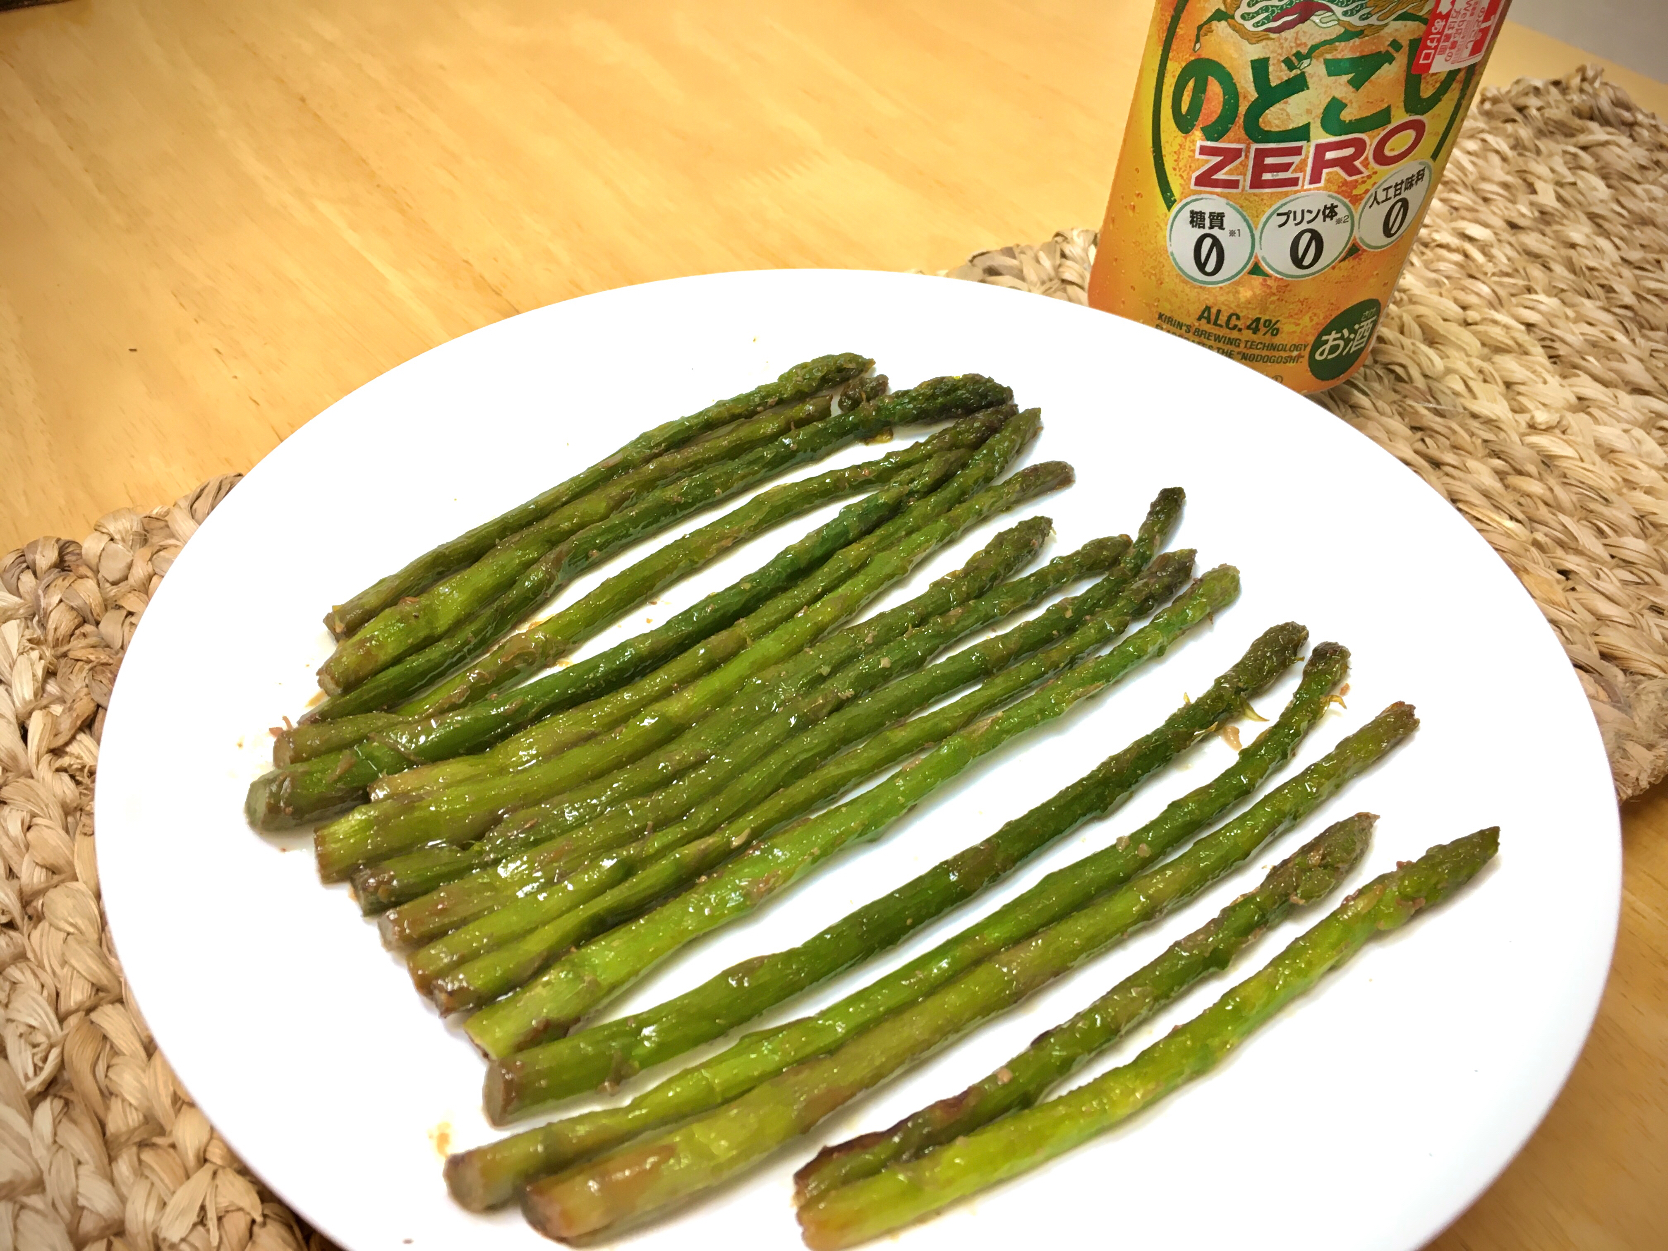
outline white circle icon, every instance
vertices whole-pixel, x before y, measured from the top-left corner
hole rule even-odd
[[[1434,168],[1429,161],[1417,160],[1383,175],[1367,192],[1360,205],[1356,237],[1362,247],[1371,250],[1383,250],[1401,239],[1416,220],[1434,184]]]
[[[1249,268],[1254,255],[1255,232],[1249,217],[1233,203],[1219,196],[1205,194],[1188,197],[1177,204],[1171,213],[1167,227],[1167,240],[1170,257],[1176,269],[1193,283],[1206,286],[1222,285],[1239,277]]]
[[[1355,216],[1349,202],[1337,194],[1317,190],[1295,194],[1276,203],[1263,216],[1258,237],[1257,252],[1263,267],[1273,274],[1286,279],[1303,279],[1322,272],[1342,256],[1354,235]]]

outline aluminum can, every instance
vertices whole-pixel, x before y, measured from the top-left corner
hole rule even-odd
[[[1302,392],[1320,391],[1351,376],[1366,354],[1453,147],[1502,22],[1508,0],[1157,0],[1089,285],[1089,304],[1196,341]]]

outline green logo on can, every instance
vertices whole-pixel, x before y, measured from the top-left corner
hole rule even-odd
[[[1348,307],[1331,319],[1316,336],[1310,347],[1308,362],[1311,373],[1318,380],[1331,381],[1339,378],[1352,369],[1371,343],[1382,309],[1378,299],[1366,299]]]

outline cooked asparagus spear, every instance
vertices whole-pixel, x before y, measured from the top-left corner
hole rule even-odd
[[[521,573],[551,549],[597,525],[612,523],[616,545],[654,527],[651,518],[665,524],[708,502],[717,486],[721,496],[757,480],[757,475],[736,474],[736,462],[753,462],[784,438],[795,444],[816,431],[846,438],[812,440],[829,450],[847,439],[867,436],[885,427],[874,406],[853,402],[842,411],[844,395],[826,395],[740,421],[704,440],[698,440],[616,478],[500,542],[470,566],[441,580],[419,595],[389,606],[339,646],[316,672],[320,686],[332,697],[351,691],[395,661],[436,640],[511,589]],[[757,468],[759,474],[787,467],[799,458],[778,453]],[[618,526],[618,514],[635,505],[637,528]],[[691,476],[698,481],[685,499],[668,490]],[[368,710],[340,701],[332,707],[344,714]],[[593,545],[586,539],[573,554],[583,553]],[[325,720],[332,715],[321,706],[318,714]]]
[[[449,573],[472,562],[504,538],[528,526],[607,481],[679,447],[704,434],[777,405],[797,403],[825,389],[838,386],[865,373],[874,361],[851,352],[814,358],[785,371],[775,381],[645,432],[602,460],[534,498],[438,546],[334,608],[323,619],[333,636],[341,639],[354,632],[383,609],[424,590]]]
[[[596,1086],[606,1089],[746,1022],[806,988],[876,954],[981,890],[1083,823],[1104,816],[1147,777],[1232,716],[1287,668],[1304,637],[1300,626],[1264,636],[1199,698],[1182,706],[1159,726],[1024,815],[789,950],[745,960],[661,1005],[500,1060],[487,1082],[487,1109],[498,1122]],[[1276,723],[1221,776],[1168,809],[1189,812],[1196,828],[1258,783],[1316,720],[1348,666],[1348,652],[1334,644],[1320,644],[1305,670],[1296,695]],[[543,1132],[536,1130],[454,1158],[461,1201],[467,1205],[504,1203],[523,1178],[521,1160],[559,1165],[575,1156],[560,1140],[542,1149]],[[930,966],[942,980],[975,960],[982,950],[959,935],[891,975],[905,980],[917,966]],[[1093,891],[1120,885],[1134,869],[1117,876],[1095,873],[1092,859],[1058,874]],[[584,1117],[552,1127],[553,1140]],[[998,913],[1022,910],[1029,895]],[[1068,910],[1077,898],[1053,901]]]
[[[1358,814],[1333,825],[1271,870],[1258,887],[1233,901],[1206,924],[1182,938],[1066,1022],[1043,1033],[1024,1050],[958,1094],[939,1100],[886,1129],[825,1147],[795,1174],[795,1200],[801,1204],[893,1165],[907,1162],[1016,1110],[1031,1107],[1051,1088],[1203,977],[1223,970],[1267,929],[1283,920],[1294,907],[1305,907],[1328,895],[1365,853],[1373,820],[1369,814]],[[883,1024],[889,1031],[902,1017],[893,1017]]]
[[[1192,552],[1168,554],[1135,586],[1121,569],[1032,619],[915,674],[906,673],[876,690],[878,676],[919,664],[919,653],[953,637],[964,619],[959,610],[921,626],[782,710],[784,718],[815,712],[819,701],[839,702],[858,685],[870,691],[767,753],[746,757],[747,735],[725,749],[745,771],[692,811],[671,803],[668,820],[654,819],[658,802],[706,770],[696,770],[639,803],[625,805],[585,827],[548,837],[538,813],[561,810],[563,799],[529,810],[534,818],[522,824],[510,818],[472,848],[487,866],[385,916],[384,939],[395,948],[410,946],[526,893],[541,883],[567,877],[580,866],[641,834],[662,851],[677,847],[748,811],[749,838],[759,837],[759,821],[777,825],[944,737],[1108,641],[1132,619],[1171,597],[1191,575]],[[1031,663],[1022,675],[1009,674],[937,711],[932,720],[907,720],[914,712],[959,687],[984,679],[1071,634],[1072,642]],[[1008,592],[1001,588],[966,608],[1000,607]],[[1013,584],[1020,594],[1047,570]],[[861,742],[856,750],[828,763],[842,747]]]
[[[1064,583],[1108,567],[1129,545],[1129,540],[1098,540],[1030,575],[1005,583],[979,598],[953,607],[848,666],[714,751],[712,757],[654,793],[616,792],[617,779],[658,762],[640,761],[585,788],[510,817],[476,843],[463,848],[432,847],[359,871],[352,881],[362,906],[368,913],[417,898],[476,869],[487,869],[514,853],[540,846],[547,860],[558,832],[574,858],[620,847],[639,836],[677,821],[744,771],[751,774],[784,738],[802,748],[813,727],[876,687],[898,681],[952,642],[1028,605]],[[1050,522],[1034,517],[1007,534],[1026,529],[1040,541]],[[397,925],[384,933],[403,946]]]
[[[594,1087],[607,1088],[740,1025],[787,998],[871,956],[977,892],[1085,821],[1099,819],[1141,782],[1199,738],[1221,725],[1288,665],[1298,641],[1265,638],[1197,700],[1183,705],[1155,730],[1138,739],[1044,803],[908,883],[860,908],[795,948],[745,961],[659,1006],[524,1051],[495,1063],[488,1084],[488,1105],[500,1121]],[[1347,651],[1334,644],[1321,644],[1307,667],[1299,691],[1280,719],[1217,780],[1179,802],[1197,828],[1261,781],[1320,715],[1329,694],[1347,671]],[[1064,871],[1083,895],[1120,884],[1134,869],[1119,876],[1092,872],[1092,862]],[[948,975],[974,958],[952,959],[956,938],[919,960]],[[1055,899],[1056,908],[1070,908],[1079,898]]]
[[[566,791],[553,803],[573,825],[628,798],[658,790],[756,728],[785,705],[826,687],[835,674],[841,674],[855,659],[923,628],[942,614],[977,601],[1005,577],[1030,562],[1054,528],[1050,517],[1030,517],[999,533],[961,568],[939,579],[904,604],[838,630],[790,659],[745,682],[735,695],[667,745],[576,790]],[[514,823],[522,814],[513,814],[507,820]]]
[[[448,1180],[458,1201],[469,1208],[506,1202],[530,1178],[555,1172],[658,1128],[707,1111],[802,1062],[816,1057],[921,999],[989,955],[1023,940],[1101,896],[1110,897],[1138,871],[1228,807],[1286,758],[1323,709],[1341,672],[1317,655],[1284,714],[1220,777],[1169,805],[1159,817],[1108,848],[1048,876],[1012,902],[931,950],[809,1018],[746,1036],[718,1056],[667,1079],[623,1106],[566,1118],[454,1157],[448,1164]],[[1380,757],[1415,725],[1410,709],[1400,705],[1227,826],[1221,839],[1271,837]],[[489,1117],[499,1124],[574,1091],[559,1070],[569,1055],[557,1044],[548,1044],[494,1065],[488,1075],[484,1101]],[[757,983],[769,991],[773,964],[768,958],[757,968],[744,964],[729,993],[745,997]],[[722,986],[715,978],[712,998],[723,998]],[[697,1030],[679,1017],[669,1023]]]
[[[330,722],[305,721],[276,735],[273,763],[283,767],[351,748],[371,734],[396,757],[430,761],[481,750],[535,720],[612,691],[756,609],[814,571],[840,549],[859,540],[935,487],[964,462],[950,453],[976,450],[1014,414],[1010,406],[1001,406],[959,420],[895,455],[923,454],[923,464],[866,498],[849,505],[836,517],[737,582],[652,630],[601,654],[505,694],[441,715],[406,719],[396,712],[362,714]]]
[[[705,676],[852,579],[879,554],[888,552],[990,484],[1038,432],[1041,423],[1035,410],[1021,413],[1008,407],[1002,428],[986,440],[972,459],[946,483],[910,503],[903,512],[833,555],[820,567],[740,620],[627,686],[527,728],[479,755],[425,765],[389,779],[398,786],[393,797],[427,792],[533,765],[624,723],[633,714]]]
[[[995,476],[1037,428],[1034,414],[1020,414],[1010,406],[1002,406],[955,424],[1001,416],[1001,429],[980,440],[989,443],[947,482],[915,493],[900,512],[852,540],[735,621],[669,660],[641,666],[627,686],[612,678],[610,690],[568,705],[554,715],[517,716],[506,739],[494,719],[488,721],[493,746],[471,757],[447,750],[405,773],[389,775],[371,789],[372,799],[405,798],[532,765],[617,726],[638,711],[681,689],[717,668],[849,580],[878,553],[890,549],[925,524],[941,516]],[[520,697],[522,691],[545,689],[558,675],[549,675],[485,704],[489,708]],[[469,726],[470,706],[459,710],[459,722]],[[394,743],[409,750],[411,742]]]
[[[1146,1048],[1128,1063],[1047,1103],[1003,1118],[922,1157],[825,1194],[798,1210],[805,1243],[816,1251],[831,1251],[867,1240],[920,1219],[978,1191],[1028,1171],[1124,1121],[1187,1082],[1205,1074],[1287,1004],[1313,987],[1377,936],[1400,928],[1423,910],[1441,902],[1464,886],[1498,851],[1498,827],[1430,848],[1424,856],[1368,883],[1261,969],[1232,988],[1201,1014]]]
[[[637,914],[646,906],[826,799],[864,778],[965,726],[1060,669],[1067,668],[1124,631],[1131,620],[1168,599],[1187,581],[1192,553],[1162,557],[1152,571],[1102,609],[1085,607],[1074,620],[1072,603],[933,666],[946,672],[945,688],[989,674],[1050,640],[1070,634],[1066,642],[991,680],[957,702],[894,728],[860,752],[861,765],[846,761],[814,771],[779,791],[782,761],[766,760],[754,780],[759,802],[749,805],[745,793],[735,799],[744,816],[704,838],[700,834],[723,823],[706,819],[681,822],[646,835],[635,844],[556,874],[548,889],[538,890],[513,878],[504,904],[413,954],[408,964],[420,989],[432,986],[437,1005],[447,1012],[477,1006],[520,985],[567,948]],[[936,694],[920,681],[905,681],[868,699],[871,730],[932,701]]]
[[[1128,934],[1136,911],[1109,900],[1076,913],[1016,947],[993,956],[926,999],[851,1040],[831,1054],[798,1066],[686,1125],[528,1187],[522,1205],[535,1227],[550,1236],[576,1237],[640,1219],[667,1204],[710,1188],[811,1128],[836,1109],[986,1019],[1016,1003]],[[1322,894],[1352,869],[1364,853],[1375,816],[1360,814],[1334,826],[1295,857],[1281,866],[1288,890],[1304,868],[1314,870]],[[1164,882],[1162,868],[1141,876],[1154,882],[1157,897],[1140,910],[1143,920],[1157,919],[1190,893],[1175,876]]]
[[[1140,664],[1163,655],[1175,641],[1237,598],[1240,578],[1230,565],[1206,573],[1187,594],[1115,648],[1013,705],[947,737],[938,747],[857,797],[772,836],[672,901],[569,954],[522,989],[471,1017],[465,1031],[488,1055],[501,1056],[568,1029],[589,1012],[694,938],[749,912],[807,874],[829,856],[851,842],[871,840],[937,788],[1010,739],[1059,716],[1079,702],[1100,693]]]
[[[968,526],[1071,482],[1071,467],[1055,462],[1029,467],[999,485],[985,489],[873,560],[833,593],[755,643],[741,655],[639,714],[620,729],[514,773],[451,787],[436,794],[363,806],[348,816],[320,828],[314,839],[321,874],[327,881],[340,880],[365,863],[373,863],[432,840],[466,840],[490,826],[506,812],[577,786],[666,744],[736,692],[751,677],[781,663],[860,608],[863,603],[906,574],[913,565]]]
[[[890,395],[849,415],[849,420],[861,420],[872,430],[882,430],[900,424],[951,420],[1005,402],[1011,395],[1009,389],[976,374],[963,377],[933,379],[908,390]],[[560,636],[548,622],[531,629],[511,647],[499,650],[422,696],[396,709],[406,716],[427,715],[471,703],[542,666],[541,656],[554,656],[554,648],[560,644]]]
[[[408,881],[424,890],[484,864],[496,863],[509,853],[489,835],[471,847],[432,846],[386,862],[391,876],[387,884],[390,902],[403,892],[398,880],[401,875],[410,874]],[[1178,520],[1185,494],[1178,488],[1167,488],[1155,498],[1130,550],[1120,562],[1120,567],[1132,571],[1141,568],[1161,545]],[[521,850],[531,845],[518,840],[512,850]],[[367,881],[367,889],[381,891],[382,886]]]
[[[914,483],[921,461],[907,449],[901,453],[770,489],[729,514],[679,539],[619,574],[551,619],[567,622],[562,628],[574,644],[623,609],[622,596],[641,598],[767,528],[840,496],[907,476]],[[333,758],[268,773],[251,785],[245,812],[256,828],[273,829],[317,819],[330,812],[363,800],[368,785],[385,772],[411,767],[413,754],[390,745],[382,735]],[[350,695],[350,699],[399,678],[409,665],[449,645],[449,638],[383,671]],[[943,463],[925,468],[931,480],[949,475],[971,452],[946,453]]]

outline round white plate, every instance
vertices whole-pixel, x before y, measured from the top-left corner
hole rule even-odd
[[[1055,553],[1135,526],[1160,486],[1183,484],[1190,496],[1178,543],[1244,571],[1243,598],[1162,662],[985,762],[874,846],[846,856],[754,918],[697,944],[610,1010],[652,1004],[744,956],[789,945],[1042,800],[1200,691],[1267,625],[1293,618],[1354,650],[1349,699],[1314,731],[1297,764],[1310,762],[1394,699],[1417,704],[1424,728],[1395,755],[1191,906],[843,1112],[716,1195],[619,1240],[644,1247],[795,1245],[789,1174],[820,1145],[891,1120],[980,1076],[1203,920],[1328,821],[1363,808],[1382,814],[1374,847],[1351,886],[1436,843],[1497,823],[1500,857],[1461,897],[1363,954],[1211,1074],[1114,1134],[903,1235],[908,1248],[1024,1247],[1044,1228],[1055,1244],[1154,1246],[1408,1251],[1436,1233],[1484,1188],[1533,1130],[1573,1064],[1598,1004],[1618,917],[1620,857],[1617,811],[1599,735],[1571,667],[1530,597],[1463,518],[1384,452],[1325,411],[1245,369],[1177,339],[1099,313],[994,287],[894,274],[813,271],[722,274],[601,293],[509,319],[426,353],[342,399],[271,453],[212,515],[176,562],[131,645],[106,725],[98,787],[100,872],[116,944],[140,1006],[181,1080],[241,1157],[306,1218],[350,1249],[543,1245],[514,1212],[472,1217],[448,1202],[438,1152],[495,1137],[478,1110],[482,1060],[419,999],[342,888],[320,887],[303,838],[258,837],[240,817],[245,786],[267,766],[270,726],[303,707],[329,643],[319,621],[324,608],[435,543],[588,464],[638,431],[826,351],[862,350],[902,387],[934,374],[978,370],[1007,381],[1046,421],[1030,459],[1070,459],[1079,485],[1029,508],[1056,520]],[[1156,779],[1119,813],[1086,829],[906,947],[777,1012],[777,1020],[838,996],[1060,866],[1124,833],[1227,764],[1230,748],[1213,739]],[[815,517],[752,543],[594,642],[588,654],[728,583],[814,523]],[[1221,979],[1202,986],[1097,1062],[1089,1075],[1121,1061],[1222,992]],[[1263,964],[1319,911],[1289,921],[1240,962],[1230,979]],[[916,589],[989,538],[986,526],[916,573]],[[1272,715],[1292,688],[1290,678],[1257,702]]]

